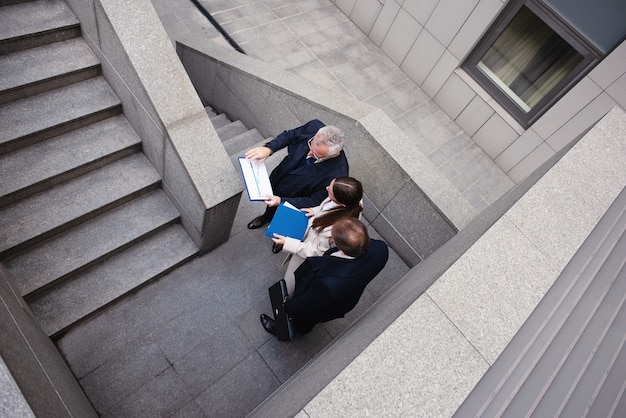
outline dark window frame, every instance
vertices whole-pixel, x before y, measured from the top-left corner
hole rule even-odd
[[[561,18],[548,6],[540,0],[511,0],[504,8],[463,63],[462,68],[484,89],[519,123],[526,129],[530,126],[561,98],[597,64],[605,55]],[[583,60],[543,98],[527,113],[523,110],[503,91],[488,77],[479,69],[477,65],[487,51],[523,6],[529,9],[583,56]]]

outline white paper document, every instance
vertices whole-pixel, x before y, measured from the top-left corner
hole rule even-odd
[[[273,195],[273,193],[265,162],[259,162],[255,159],[251,160],[244,157],[239,157],[239,164],[240,164],[243,177],[250,200],[266,200],[267,195]]]

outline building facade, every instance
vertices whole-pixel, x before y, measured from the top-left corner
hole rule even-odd
[[[335,0],[335,4],[457,123],[498,165],[514,181],[519,182],[573,140],[584,133],[615,106],[626,107],[626,24],[622,18],[626,11],[626,3],[616,0],[603,0],[598,2],[550,0],[427,0]]]

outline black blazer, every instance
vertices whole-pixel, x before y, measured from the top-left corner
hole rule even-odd
[[[296,284],[293,297],[285,301],[285,309],[288,315],[292,317],[297,331],[302,334],[308,333],[315,324],[342,317],[356,306],[366,286],[384,267],[388,259],[388,248],[385,242],[372,239],[366,255],[353,259],[347,259],[329,255],[338,250],[333,248],[320,257],[309,257],[295,271]]]
[[[315,135],[319,129],[325,125],[320,120],[313,120],[300,127],[284,131],[274,139],[264,144],[274,152],[288,146],[288,154],[270,174],[270,180],[275,195],[280,196],[283,201],[287,201],[299,208],[314,207],[321,203],[327,196],[326,188],[334,178],[348,175],[349,169],[348,163],[343,150],[338,156],[316,164],[305,165],[304,161],[309,150],[307,141]]]

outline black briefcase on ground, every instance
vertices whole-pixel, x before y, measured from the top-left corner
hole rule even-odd
[[[295,333],[293,322],[287,315],[284,308],[283,303],[284,298],[288,295],[285,280],[281,279],[268,289],[273,313],[276,326],[276,335],[279,341],[289,341],[294,339]]]

